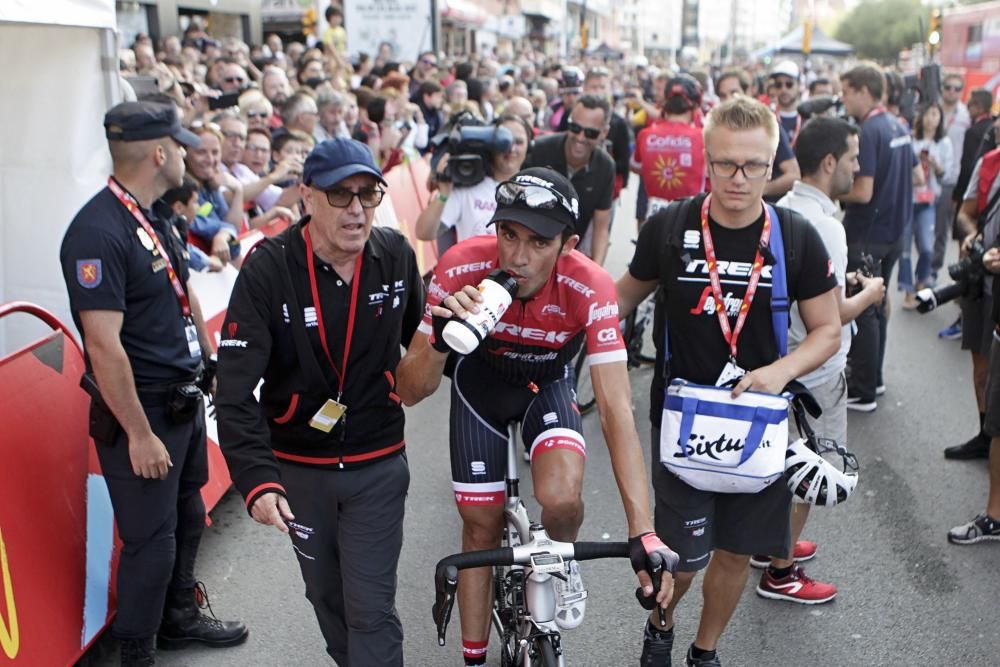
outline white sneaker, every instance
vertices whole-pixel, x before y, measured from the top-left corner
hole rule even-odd
[[[554,577],[557,600],[555,622],[561,629],[572,629],[578,627],[583,621],[585,614],[587,592],[584,587],[580,573],[579,563],[574,559],[566,562],[566,581]]]

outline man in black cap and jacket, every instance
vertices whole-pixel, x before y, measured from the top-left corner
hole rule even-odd
[[[192,642],[218,647],[242,643],[248,635],[245,625],[203,616],[204,590],[194,579],[194,566],[206,512],[199,492],[208,478],[204,406],[199,385],[205,386],[206,355],[212,350],[196,294],[187,288],[188,266],[184,241],[170,223],[171,211],[159,198],[169,189],[183,184],[185,148],[199,145],[198,137],[182,128],[173,106],[149,102],[128,102],[112,107],[103,120],[114,167],[107,185],[79,211],[66,232],[60,256],[74,320],[83,337],[88,369],[80,384],[91,394],[90,429],[110,495],[123,546],[118,569],[118,611],[111,633],[122,641],[121,665],[154,665],[154,636],[162,648],[179,648]]]
[[[404,506],[409,480],[404,438],[404,416],[394,377],[402,343],[408,346],[423,312],[423,286],[414,253],[404,236],[388,228],[373,228],[374,211],[385,195],[385,181],[367,146],[349,138],[322,141],[305,160],[300,194],[309,215],[279,235],[260,244],[246,259],[232,294],[220,344],[218,406],[221,443],[233,480],[254,520],[289,534],[330,656],[340,665],[402,666],[402,628],[394,606],[398,558],[401,549]],[[265,380],[258,401],[253,394],[261,378]]]

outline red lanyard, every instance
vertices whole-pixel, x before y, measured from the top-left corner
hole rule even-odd
[[[137,221],[146,234],[150,237],[155,249],[164,261],[167,275],[180,304],[182,312],[185,318],[192,316],[188,297],[173,267],[169,256],[165,251],[155,231],[147,220],[141,209],[132,196],[123,189],[113,178],[109,176],[108,187]]]
[[[351,346],[355,322],[363,252],[357,258],[354,271],[350,306],[343,357],[342,367],[338,369],[329,350],[321,307],[316,277],[313,247],[307,223],[302,230],[305,242],[312,300],[315,311],[321,345],[330,364],[338,378],[339,386],[337,399],[339,403],[343,393],[349,354]]]
[[[769,210],[765,207],[763,228],[751,272],[736,323],[735,328],[731,328],[721,288],[716,255],[709,225],[709,212],[711,193],[704,200],[701,211],[701,227],[706,259],[718,318],[723,336],[730,348],[731,359],[735,361],[737,353],[737,343],[753,301],[763,267],[763,258],[760,248],[768,244],[770,235],[771,223]]]
[[[878,105],[867,113],[862,122],[863,123],[873,117],[885,112],[886,110],[884,106]]]

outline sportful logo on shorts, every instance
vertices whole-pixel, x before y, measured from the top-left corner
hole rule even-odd
[[[102,269],[102,261],[99,259],[86,259],[76,261],[76,270],[78,283],[84,288],[91,289],[98,287],[101,283],[103,278]]]
[[[486,474],[486,466],[485,462],[481,461],[472,461],[470,464],[471,475],[482,475]]]

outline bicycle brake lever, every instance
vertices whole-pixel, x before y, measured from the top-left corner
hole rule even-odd
[[[432,613],[437,629],[437,638],[439,646],[445,646],[446,631],[455,600],[455,592],[457,587],[458,571],[454,566],[448,566],[444,571],[436,576],[436,600],[432,607]]]
[[[655,566],[647,570],[651,577],[653,588],[653,593],[648,597],[644,595],[641,587],[635,588],[635,595],[637,600],[644,609],[651,611],[657,609],[661,627],[666,627],[666,615],[664,609],[656,603],[656,598],[661,586],[661,574],[663,570],[663,566],[662,562],[658,562]]]

